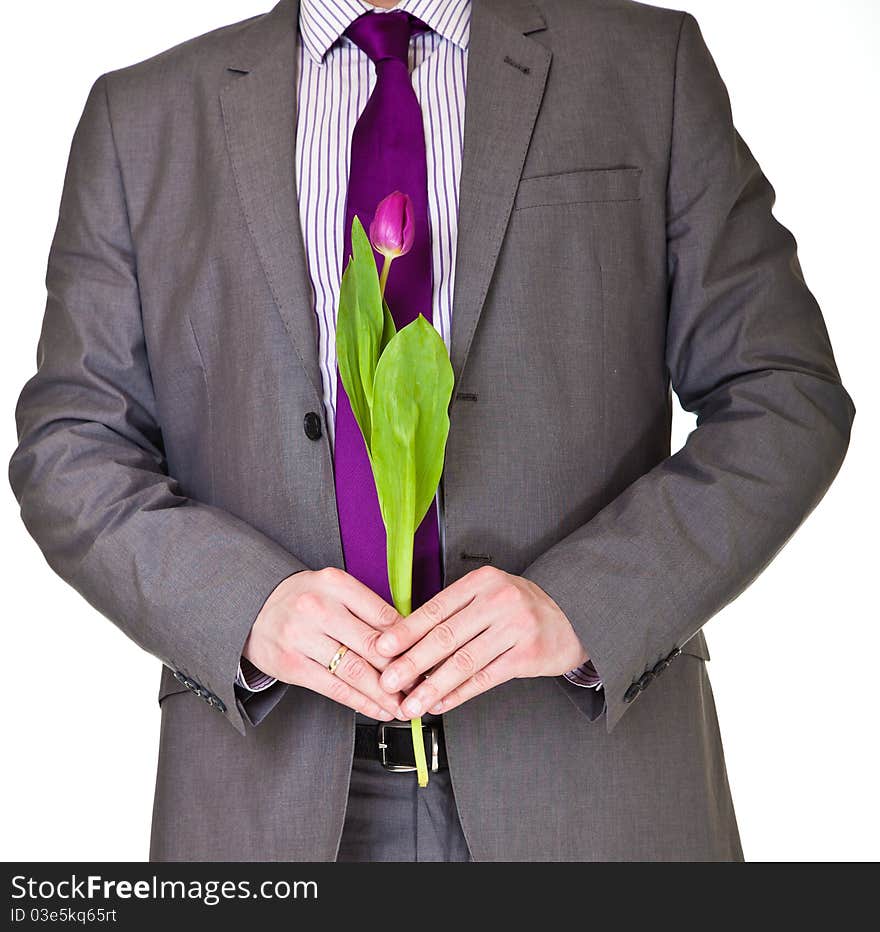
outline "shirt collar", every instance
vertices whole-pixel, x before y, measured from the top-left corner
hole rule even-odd
[[[321,63],[327,52],[342,35],[345,29],[357,18],[373,6],[365,0],[300,0],[299,13],[299,24],[305,49],[316,62]],[[470,26],[471,0],[401,0],[394,9],[410,12],[428,25],[435,32],[465,50],[468,46]]]

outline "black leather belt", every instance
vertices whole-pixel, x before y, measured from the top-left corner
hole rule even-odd
[[[387,770],[393,772],[410,772],[416,770],[411,727],[409,722],[395,722],[372,725],[356,724],[355,757],[363,759],[377,760]],[[448,766],[442,725],[441,721],[422,724],[422,730],[428,767],[431,772],[435,772]]]

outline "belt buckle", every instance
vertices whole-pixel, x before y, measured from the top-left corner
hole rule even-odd
[[[385,739],[388,728],[413,730],[409,722],[404,723],[392,722],[390,723],[379,723],[377,730],[378,734],[377,738],[381,767],[390,772],[413,772],[417,770],[416,765],[399,764],[388,761],[387,756],[388,745]],[[423,734],[426,727],[430,729],[431,748],[430,771],[436,774],[439,770],[439,729],[435,724],[422,725]]]

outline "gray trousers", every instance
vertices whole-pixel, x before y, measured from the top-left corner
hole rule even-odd
[[[419,788],[414,772],[397,773],[386,771],[378,761],[354,758],[346,816],[337,860],[352,862],[390,861],[407,862],[458,862],[471,860],[456,808],[449,771],[445,769],[430,774],[427,788]]]

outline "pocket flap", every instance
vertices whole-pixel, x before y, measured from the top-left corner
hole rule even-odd
[[[638,168],[628,167],[624,168],[582,170],[525,178],[520,180],[514,205],[514,209],[593,202],[639,200],[642,170]]]

